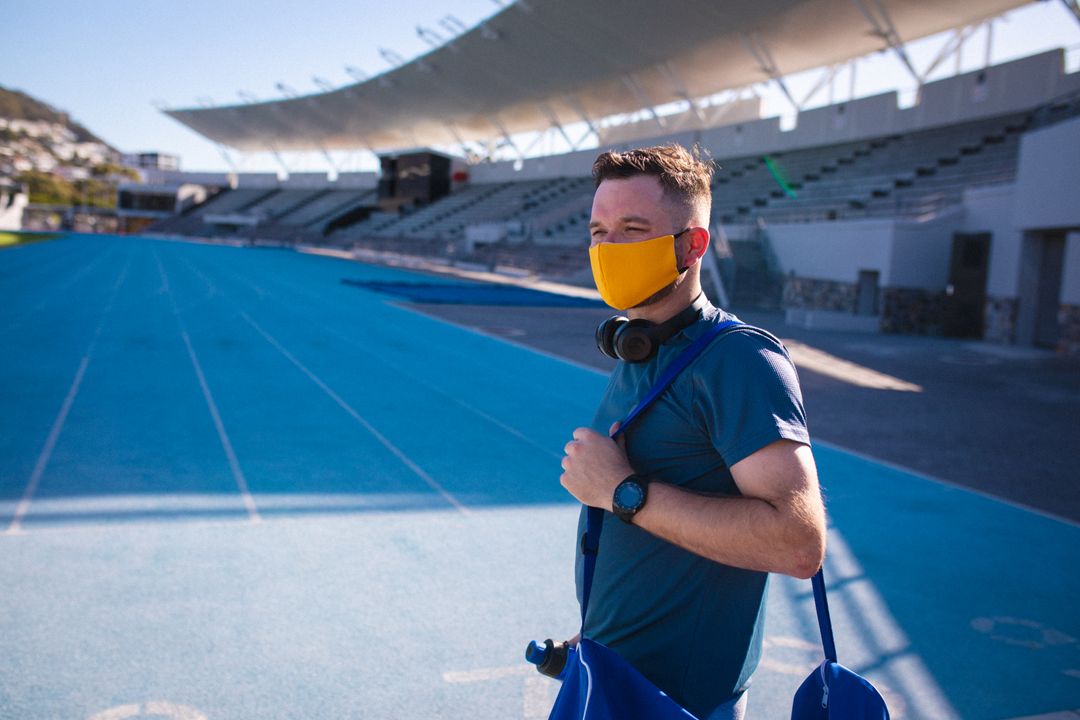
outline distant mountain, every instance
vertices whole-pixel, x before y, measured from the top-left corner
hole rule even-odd
[[[17,119],[52,122],[68,127],[74,134],[78,142],[96,142],[115,150],[80,124],[72,121],[67,113],[57,110],[45,103],[17,90],[9,90],[0,85],[0,118]]]

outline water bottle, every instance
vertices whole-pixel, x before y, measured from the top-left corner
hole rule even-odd
[[[541,644],[535,641],[530,642],[525,653],[527,661],[535,665],[539,673],[562,681],[571,667],[575,664],[576,648],[571,646],[566,642],[555,642],[549,638]]]

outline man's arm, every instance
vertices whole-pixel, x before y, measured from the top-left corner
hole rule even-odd
[[[743,497],[705,496],[663,483],[663,478],[651,478],[646,505],[635,516],[633,522],[654,535],[711,560],[731,566],[808,578],[816,572],[824,556],[825,519],[813,456],[808,446],[793,441],[777,440],[733,465],[730,471]],[[633,472],[624,450],[611,439],[587,428],[579,428],[566,448],[561,479],[563,486],[584,504],[610,510],[613,492],[620,481]]]

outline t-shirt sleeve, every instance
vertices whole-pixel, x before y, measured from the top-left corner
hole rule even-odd
[[[783,439],[809,444],[804,405],[795,368],[780,345],[771,339],[756,333],[735,331],[719,339],[700,359],[693,371],[696,412],[700,414],[713,444],[728,468],[773,442]]]

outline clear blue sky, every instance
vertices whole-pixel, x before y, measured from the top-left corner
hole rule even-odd
[[[304,93],[316,90],[312,77],[316,75],[338,86],[352,81],[344,70],[348,64],[374,75],[389,67],[378,51],[384,46],[409,59],[429,49],[416,33],[417,24],[445,33],[438,21],[450,13],[469,26],[499,10],[494,0],[407,0],[399,2],[308,0],[233,0],[172,2],[165,0],[35,0],[7,4],[0,54],[0,86],[22,90],[61,109],[123,152],[157,150],[179,154],[186,170],[223,170],[227,164],[212,144],[157,111],[155,101],[174,107],[197,105],[199,98],[210,98],[215,104],[239,102],[238,90],[262,99],[280,96],[274,85],[281,82]],[[995,28],[994,57],[996,63],[1044,47],[1080,45],[1080,25],[1057,0],[1019,11]],[[911,84],[889,57],[861,63],[857,75],[861,94],[886,81]],[[965,68],[982,64],[983,39],[979,36],[972,40],[965,55]],[[270,158],[253,156],[244,160],[244,170],[266,170],[275,167]],[[920,70],[940,45],[940,40],[916,48]],[[766,109],[782,110],[771,97]],[[846,94],[846,80],[837,82]]]

